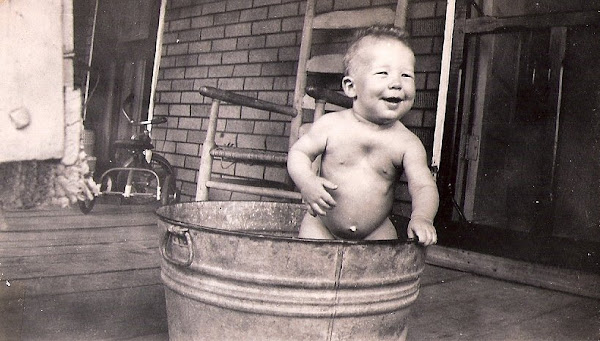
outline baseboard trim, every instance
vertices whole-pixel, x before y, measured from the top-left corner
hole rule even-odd
[[[436,245],[427,248],[426,263],[433,265],[458,270],[504,280],[587,297],[600,299],[600,275],[575,270],[565,269],[520,261],[463,250]]]

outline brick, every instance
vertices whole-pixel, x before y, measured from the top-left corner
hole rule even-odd
[[[269,77],[248,77],[245,79],[244,88],[246,90],[272,90],[273,88],[273,78]]]
[[[212,26],[214,22],[214,16],[203,16],[199,17],[196,17],[191,19],[191,28],[203,28]]]
[[[260,120],[268,120],[270,116],[268,111],[247,107],[242,107],[241,110],[241,118],[245,119]]]
[[[171,90],[171,81],[167,80],[158,80],[157,82],[156,91],[166,91]]]
[[[254,125],[254,122],[250,121],[236,120],[227,120],[226,123],[226,131],[228,132],[241,133],[252,133]]]
[[[176,66],[193,66],[198,65],[198,56],[194,55],[187,55],[183,56],[178,56],[176,59]]]
[[[222,146],[236,146],[236,134],[234,134],[221,132],[215,136],[215,141],[217,145]]]
[[[196,117],[184,117],[179,119],[178,128],[182,129],[193,130],[200,130],[202,127],[202,118]]]
[[[183,156],[184,162],[182,166],[186,168],[193,169],[195,170],[199,168],[200,160],[201,158],[198,156]]]
[[[194,85],[194,90],[197,91],[198,91],[200,87],[205,86],[217,87],[218,83],[218,79],[216,78],[213,78],[209,79],[198,79],[194,80],[195,84]],[[206,100],[205,103],[207,103]]]
[[[419,18],[427,18],[436,16],[436,2],[411,2],[409,6],[408,15],[410,19]]]
[[[283,62],[264,64],[262,68],[262,76],[274,76],[295,75],[296,73],[297,66],[296,62],[291,62]]]
[[[156,104],[154,107],[154,115],[160,115],[164,116],[168,115],[168,113],[170,105],[164,104]],[[162,127],[161,128],[162,130]]]
[[[218,13],[225,12],[226,8],[226,2],[224,1],[217,1],[219,2],[205,3],[203,7],[203,15],[214,13]]]
[[[278,50],[279,49],[274,48],[270,48],[272,49],[263,49],[251,50],[249,53],[249,62],[272,62],[277,60]]]
[[[202,29],[202,34],[201,36],[203,40],[217,39],[226,37],[225,36],[225,27],[221,26],[216,26],[218,27],[207,27]]]
[[[171,165],[172,165],[175,167],[184,167],[185,165],[185,161],[186,157],[181,155],[177,155],[169,154],[167,159]]]
[[[282,33],[271,34],[266,36],[266,47],[271,47],[294,46],[296,43],[296,33],[292,32]]]
[[[235,38],[229,38],[225,39],[213,40],[211,50],[215,52],[220,51],[231,51],[236,49],[237,41]]]
[[[216,78],[231,77],[233,74],[234,66],[232,65],[215,65],[217,66],[212,66],[208,68],[208,77],[212,78]]]
[[[260,165],[248,165],[246,164],[238,163],[235,168],[235,175],[237,176],[257,179],[261,179],[263,178],[264,170],[264,166]]]
[[[152,138],[154,141],[165,140],[166,136],[167,129],[166,128],[158,127],[153,127],[152,132]],[[156,145],[155,143],[156,147],[159,147]]]
[[[160,102],[167,103],[180,103],[181,99],[181,93],[177,92],[162,92],[160,95]]]
[[[273,86],[274,91],[275,90],[288,90],[293,91],[295,87],[296,77],[294,76],[290,76],[288,77],[279,77],[275,78]]]
[[[243,88],[244,78],[228,78],[224,79],[219,79],[218,82],[218,87],[224,90],[242,90]]]
[[[167,51],[167,55],[179,55],[188,53],[188,44],[182,44],[169,45]]]
[[[233,176],[235,173],[235,164],[231,162],[227,161],[216,160],[213,164],[212,168],[213,172],[220,174],[223,174]]]
[[[200,144],[204,142],[206,138],[206,132],[198,129],[199,130],[192,130],[188,131],[188,135],[187,140],[186,142],[191,143],[195,143]]]
[[[177,91],[189,90],[193,90],[194,81],[186,79],[187,80],[173,80],[172,83],[172,90]]]
[[[183,30],[190,29],[191,27],[191,20],[189,19],[184,19],[182,20],[174,20],[169,22],[169,28],[170,32],[180,31]]]
[[[252,34],[252,24],[250,23],[238,23],[240,24],[229,25],[225,27],[225,33],[224,33],[226,37],[232,37],[247,36]]]
[[[242,65],[235,65],[234,67],[233,76],[239,77],[248,76],[259,76],[261,73],[261,68],[262,68],[261,64],[244,64]]]
[[[423,116],[423,127],[427,127],[434,128],[436,123],[436,111],[434,110],[425,110]]]
[[[190,155],[198,155],[199,153],[199,146],[196,144],[182,142],[176,144],[176,152],[177,154]],[[178,175],[180,175],[179,172]]]
[[[240,13],[239,11],[230,11],[232,12],[227,12],[216,14],[214,16],[214,24],[217,25],[226,25],[236,23],[239,21]]]
[[[200,40],[200,39],[202,35],[202,29],[194,29],[196,30],[183,31],[179,33],[179,42],[191,42]]]
[[[259,99],[271,102],[285,104],[283,103],[287,103],[287,98],[288,96],[286,92],[276,91],[263,91],[259,93],[258,97]]]
[[[163,78],[166,79],[181,79],[185,78],[185,68],[170,68],[165,70],[164,69]]]
[[[159,149],[164,153],[175,153],[176,145],[176,143],[174,142],[169,141],[165,141],[163,147]]]
[[[227,11],[239,10],[244,9],[252,8],[252,2],[247,0],[228,0],[226,4],[226,7]]]
[[[181,95],[181,102],[184,103],[203,103],[203,97],[200,93],[193,91],[195,92],[182,92]]]
[[[222,63],[225,64],[241,64],[248,63],[249,55],[249,51],[245,50],[241,50],[243,51],[236,51],[224,52],[222,58]]]
[[[183,168],[179,168],[177,171],[177,180],[191,182],[195,182],[196,180],[196,170],[191,170]]]
[[[264,178],[267,180],[279,182],[284,183],[288,178],[288,173],[286,169],[281,167],[266,167],[265,169],[265,173]]]
[[[198,57],[198,65],[217,65],[221,64],[222,57],[222,53],[218,52],[220,53],[209,53],[199,54]]]
[[[184,130],[172,130],[172,129],[167,131],[166,140],[178,142],[185,142],[187,139],[187,132]]]
[[[441,67],[441,55],[430,55],[426,56],[422,56],[416,60],[415,71],[418,72],[432,72],[434,71],[439,72]]]
[[[411,39],[410,44],[412,48],[415,55],[426,54],[430,53],[432,52],[433,42],[433,38],[431,37],[423,37],[419,38],[415,38]]]
[[[284,18],[282,19],[281,30],[282,32],[295,31],[302,31],[303,25],[303,19],[302,15],[297,17]]]
[[[190,106],[191,116],[194,117],[209,117],[210,109],[210,105],[192,105]]]
[[[428,73],[427,76],[426,89],[431,90],[435,90],[439,89],[440,78],[440,74],[438,73]]]
[[[237,49],[254,49],[261,48],[265,47],[266,43],[266,37],[264,36],[252,36],[248,37],[241,37],[237,39]]]
[[[289,138],[286,136],[267,136],[266,142],[267,144],[267,149],[270,150],[274,151],[287,152],[288,150]]]
[[[360,8],[365,6],[366,5],[364,0],[335,0],[334,3],[334,10],[344,10]]]
[[[272,135],[282,135],[284,130],[284,124],[280,122],[261,121],[257,121],[255,124],[254,132],[255,134]]]
[[[281,30],[281,20],[279,19],[275,19],[271,20],[266,20],[255,22],[252,23],[252,34],[254,35],[258,35],[262,34],[280,32]]]
[[[242,148],[246,148],[263,149],[266,147],[266,137],[264,136],[257,135],[239,134],[237,139],[237,143],[238,147]]]
[[[189,67],[185,69],[185,78],[190,78],[194,79],[199,78],[204,78],[208,76],[208,72],[209,68],[204,66],[199,66],[201,67]]]
[[[286,3],[288,4],[276,5],[269,7],[268,18],[279,18],[286,17],[295,16],[299,14],[299,3]]]
[[[219,118],[224,119],[222,118],[233,119],[239,119],[241,116],[240,111],[241,113],[241,107],[237,105],[224,104],[220,106],[219,117]]]
[[[264,7],[260,8],[256,8],[245,10],[243,10],[240,14],[240,22],[249,22],[259,20],[267,19],[268,15],[268,9],[267,7]]]
[[[407,126],[421,126],[422,122],[423,115],[421,110],[417,110],[413,109],[411,111],[404,116],[401,120],[402,123]]]
[[[444,31],[444,19],[443,18],[439,19],[424,19],[412,20],[410,25],[411,29],[411,37],[426,36],[438,36],[443,35]]]
[[[269,5],[279,4],[283,1],[279,0],[255,0],[254,3],[254,7],[268,6]]]
[[[190,116],[190,105],[174,104],[173,105],[169,105],[169,115],[176,116]]]
[[[278,60],[283,61],[297,61],[299,56],[299,47],[284,47],[279,49],[278,58]]]

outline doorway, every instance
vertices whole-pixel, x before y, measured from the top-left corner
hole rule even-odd
[[[127,139],[135,132],[120,111],[122,104],[129,95],[133,95],[133,101],[127,110],[133,120],[143,120],[147,118],[150,105],[158,29],[161,5],[160,1],[129,0],[98,0],[97,6],[92,60],[90,71],[90,81],[91,93],[88,100],[84,124],[86,128],[94,131],[96,137],[94,149],[97,159],[96,175],[108,168],[114,151],[111,144],[118,139]]]
[[[600,28],[597,12],[600,4],[597,0],[584,4],[595,8],[565,8],[564,2],[552,1],[531,2],[529,1],[463,1],[463,28],[466,33],[455,47],[462,49],[460,96],[453,134],[456,141],[452,174],[445,186],[452,189],[443,208],[445,228],[441,232],[441,243],[510,258],[546,264],[600,272],[600,201],[600,179],[597,175],[600,159],[600,83],[597,79],[600,68],[594,60],[600,58]]]

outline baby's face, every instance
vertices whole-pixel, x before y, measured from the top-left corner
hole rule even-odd
[[[373,123],[381,125],[393,123],[409,112],[414,102],[416,90],[414,76],[415,57],[411,50],[401,42],[390,38],[379,38],[365,37],[362,42],[356,56],[351,64],[349,74],[343,81],[343,87],[346,95],[355,98],[353,108],[356,114]]]

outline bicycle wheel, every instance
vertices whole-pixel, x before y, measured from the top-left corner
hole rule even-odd
[[[90,200],[91,199],[86,198],[83,200],[78,200],[78,205],[80,210],[83,214],[87,214],[91,212],[95,204],[96,199],[95,195],[94,198]]]

